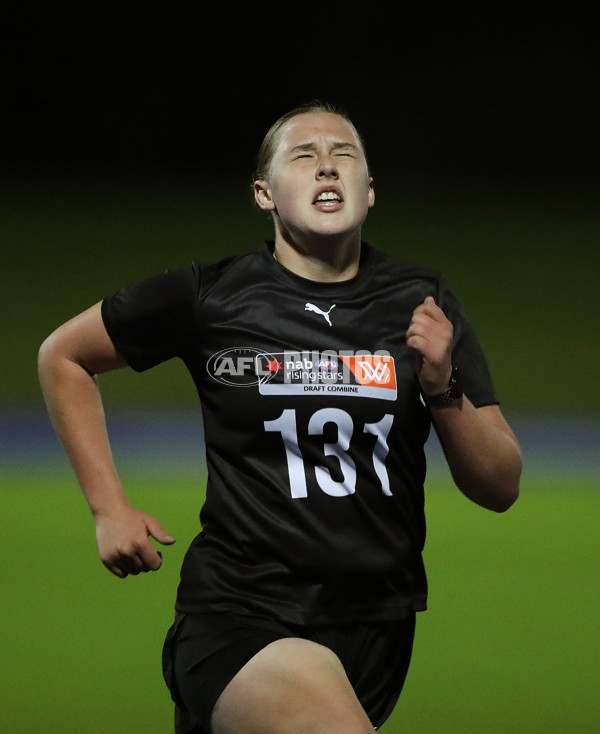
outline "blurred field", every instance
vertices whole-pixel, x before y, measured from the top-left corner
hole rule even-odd
[[[377,203],[366,222],[364,238],[391,254],[443,270],[467,310],[483,343],[503,405],[522,412],[543,411],[596,414],[600,411],[600,382],[596,378],[596,366],[600,361],[600,341],[596,337],[600,311],[596,280],[600,269],[600,219],[597,192],[573,180],[562,189],[504,182],[383,182],[376,176]],[[167,268],[185,267],[194,259],[210,261],[248,249],[272,234],[271,221],[253,206],[246,173],[211,177],[208,185],[203,179],[166,174],[131,177],[115,172],[104,177],[45,177],[39,174],[0,184],[0,240],[3,245],[0,302],[0,330],[4,341],[0,356],[0,404],[40,400],[34,364],[40,342],[60,323],[122,286]],[[174,362],[140,376],[123,372],[106,384],[106,400],[182,404],[194,396],[186,371]]]
[[[557,484],[530,476],[524,484],[522,498],[508,514],[497,516],[469,504],[439,475],[428,488],[429,535],[426,554],[431,588],[430,610],[420,616],[413,664],[402,700],[384,730],[390,734],[408,732],[435,734],[550,734],[554,733],[593,734],[599,721],[597,629],[599,593],[597,584],[598,532],[600,497],[595,480]],[[179,542],[165,551],[161,572],[121,581],[109,575],[97,560],[91,519],[70,472],[32,468],[30,472],[3,473],[1,531],[7,561],[1,567],[3,598],[1,712],[2,730],[8,734],[60,734],[139,732],[162,734],[171,730],[171,704],[159,672],[162,638],[170,622],[181,557],[196,531],[202,481],[191,471],[164,477],[148,471],[124,477],[133,502],[158,517]]]

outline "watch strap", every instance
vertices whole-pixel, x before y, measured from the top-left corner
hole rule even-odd
[[[453,366],[448,389],[444,392],[437,395],[423,395],[424,400],[427,405],[433,407],[446,407],[451,405],[461,398],[463,395],[462,383],[459,372],[457,367]]]

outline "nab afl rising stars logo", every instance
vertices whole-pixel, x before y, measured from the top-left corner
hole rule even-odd
[[[271,353],[248,347],[237,347],[222,350],[211,357],[207,363],[207,371],[212,379],[224,385],[235,387],[246,387],[257,386],[261,395],[312,395],[325,393],[348,397],[364,397],[387,400],[396,400],[397,394],[394,358],[385,349],[374,353],[366,352],[304,351],[300,352],[291,351]]]

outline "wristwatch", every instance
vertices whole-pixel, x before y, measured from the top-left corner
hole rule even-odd
[[[433,407],[444,407],[452,405],[456,401],[460,399],[463,395],[462,379],[457,367],[453,367],[452,370],[448,389],[443,393],[436,395],[423,395],[424,400],[427,405]]]

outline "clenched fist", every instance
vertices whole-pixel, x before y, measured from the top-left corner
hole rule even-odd
[[[437,395],[445,392],[448,388],[452,370],[451,359],[453,331],[453,326],[431,296],[428,296],[423,303],[414,310],[406,337],[406,344],[416,352],[416,368],[419,381],[422,391],[425,395]]]

